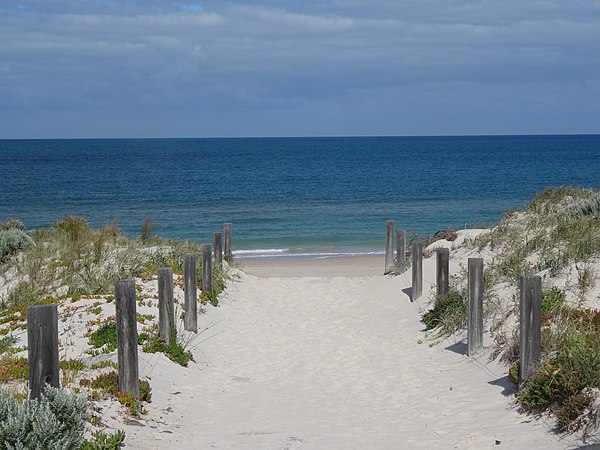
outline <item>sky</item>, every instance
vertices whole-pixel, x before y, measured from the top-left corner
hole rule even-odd
[[[600,133],[600,0],[247,0],[243,1],[107,0],[0,0],[0,138],[327,136]]]

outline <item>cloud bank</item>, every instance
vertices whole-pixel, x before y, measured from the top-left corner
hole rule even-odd
[[[597,133],[600,105],[600,0],[524,0],[520,1],[424,0],[359,2],[354,0],[298,1],[122,1],[32,0],[0,4],[0,137],[87,137],[348,135],[481,134],[539,133]]]

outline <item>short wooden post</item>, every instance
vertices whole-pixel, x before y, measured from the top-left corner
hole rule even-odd
[[[219,267],[219,269],[222,269],[223,254],[222,241],[222,233],[220,232],[215,232],[214,235],[214,256],[215,266]]]
[[[396,230],[396,262],[398,268],[402,268],[405,262],[406,252],[406,235],[404,230]]]
[[[421,297],[422,293],[423,283],[423,275],[422,271],[423,255],[423,247],[422,242],[419,238],[415,238],[412,243],[412,295],[411,302]]]
[[[184,327],[185,330],[197,333],[198,329],[197,318],[197,296],[196,273],[196,254],[184,254],[184,288],[185,304]]]
[[[30,306],[27,308],[28,342],[28,354],[30,399],[36,399],[40,397],[46,384],[58,388],[59,386],[59,363],[58,340],[58,318],[57,305],[48,305],[40,305]]]
[[[231,263],[233,259],[232,250],[232,223],[224,223],[224,230],[223,234],[224,240],[224,259],[229,263]]]
[[[386,239],[385,262],[385,269],[384,274],[388,274],[393,272],[394,268],[393,246],[394,232],[394,221],[388,220],[386,224]]]
[[[118,388],[119,392],[128,393],[137,399],[139,394],[138,342],[136,308],[136,298],[135,283],[132,279],[131,280],[118,281],[115,286],[115,299],[116,313],[118,365]]]
[[[468,313],[467,322],[468,326],[467,331],[467,354],[471,357],[483,348],[483,258],[468,258]]]
[[[159,336],[166,344],[170,344],[171,340],[175,338],[176,331],[174,317],[173,275],[171,268],[160,268],[158,269],[159,325]]]
[[[439,301],[444,298],[447,294],[449,290],[449,248],[436,248],[436,301]]]
[[[212,296],[213,292],[213,284],[212,261],[212,253],[210,244],[202,244],[202,290],[210,296]]]
[[[519,368],[519,389],[523,388],[527,381],[535,372],[540,363],[541,351],[540,345],[541,337],[541,276],[522,276],[520,280],[520,345]]]

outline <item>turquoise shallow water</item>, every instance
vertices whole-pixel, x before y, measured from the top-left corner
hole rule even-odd
[[[234,223],[234,248],[240,256],[267,256],[350,253],[355,254],[378,253],[383,250],[386,220],[392,219],[409,233],[428,234],[446,227],[459,228],[494,224],[507,209],[522,207],[536,192],[548,186],[569,185],[596,187],[600,185],[600,135],[562,136],[319,138],[29,140],[0,140],[0,220],[8,216],[20,218],[30,228],[50,225],[57,219],[73,212],[86,218],[94,228],[117,220],[124,234],[138,235],[145,217],[154,220],[157,235],[210,243],[213,232],[221,229],[223,221]]]

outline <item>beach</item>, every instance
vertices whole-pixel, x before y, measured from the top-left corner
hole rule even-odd
[[[488,361],[491,342],[485,341],[486,350],[476,357],[468,358],[460,334],[437,343],[426,339],[419,313],[428,307],[435,263],[432,257],[424,260],[424,296],[413,302],[409,299],[410,271],[397,276],[383,276],[383,258],[359,258],[314,260],[298,259],[283,261],[264,260],[241,264],[234,281],[221,296],[218,308],[210,308],[200,317],[202,331],[189,342],[196,360],[187,368],[179,367],[163,356],[140,353],[140,375],[151,380],[154,401],[146,407],[149,414],[125,426],[127,448],[152,449],[176,448],[313,449],[387,449],[412,448],[467,449],[497,448],[512,449],[562,449],[575,447],[575,438],[562,438],[550,432],[551,422],[518,413],[513,395],[515,391],[502,364]],[[122,419],[115,417],[110,426],[123,428]]]

